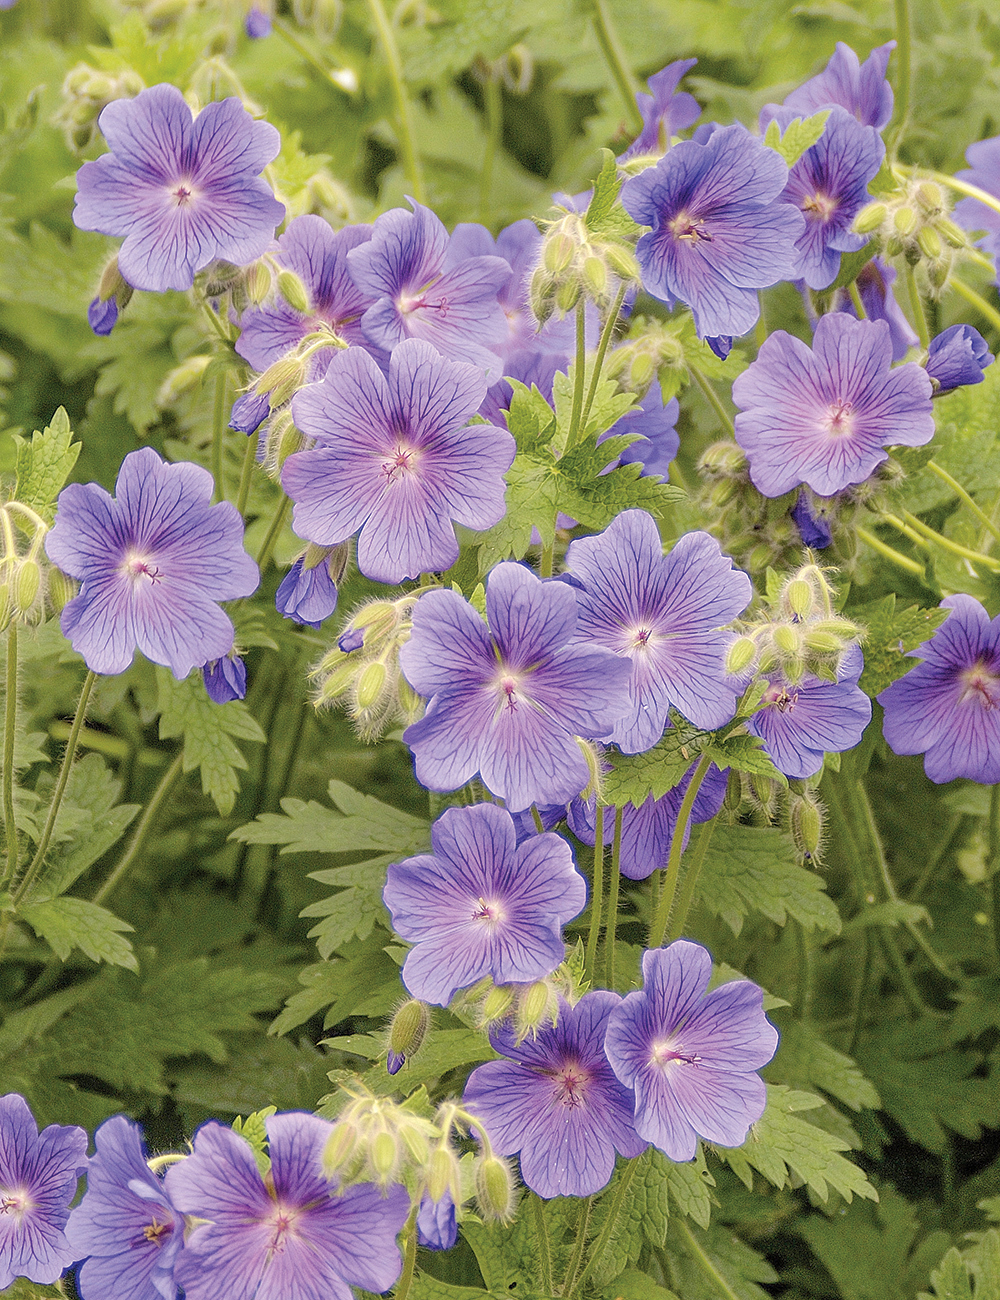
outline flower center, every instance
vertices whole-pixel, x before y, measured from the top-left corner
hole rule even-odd
[[[184,207],[191,203],[194,197],[194,189],[190,182],[186,181],[181,181],[174,186],[170,191],[170,195],[173,200],[176,207]]]
[[[586,1100],[586,1088],[590,1081],[590,1074],[577,1062],[570,1061],[563,1064],[554,1074],[554,1098],[557,1103],[565,1107],[574,1109],[584,1104]]]
[[[838,206],[837,200],[830,196],[818,192],[805,198],[802,204],[802,210],[807,214],[815,219],[825,222],[829,221],[837,210]]]
[[[381,465],[381,473],[385,476],[387,484],[401,480],[406,474],[414,472],[415,449],[398,444],[389,454],[389,458],[383,461]]]
[[[631,634],[630,649],[634,651],[646,650],[649,646],[653,633],[652,628],[642,627],[633,630]]]
[[[794,708],[798,700],[798,691],[790,694],[785,686],[776,684],[771,684],[762,697],[762,701],[765,705],[776,707],[780,713],[791,712]]]
[[[979,661],[973,667],[963,670],[959,675],[962,691],[960,698],[961,703],[975,702],[982,708],[989,710],[1000,708],[1000,675],[990,670],[983,661]]]
[[[849,436],[854,432],[853,403],[843,399],[831,403],[828,407],[822,421],[829,433],[840,436]]]
[[[268,1246],[268,1263],[276,1255],[284,1251],[288,1237],[292,1235],[295,1216],[293,1212],[278,1206],[271,1220],[274,1231]]]
[[[0,1214],[12,1213],[21,1216],[32,1207],[27,1191],[20,1190],[9,1190],[0,1188]]]
[[[503,672],[497,680],[496,686],[500,695],[500,705],[513,713],[516,709],[518,698],[518,692],[521,688],[522,684],[518,677],[508,672]]]
[[[173,1230],[173,1224],[169,1222],[159,1223],[154,1215],[150,1224],[144,1227],[143,1234],[145,1241],[153,1243],[157,1248],[163,1244],[163,1239],[169,1236]]]
[[[471,919],[482,923],[492,930],[496,930],[506,918],[506,914],[500,902],[494,899],[486,900],[481,895],[475,904]]]
[[[131,579],[134,588],[144,579],[154,586],[163,579],[159,569],[150,556],[140,554],[134,551],[128,551],[119,568],[119,572]]]
[[[664,1070],[676,1061],[691,1065],[696,1065],[700,1063],[701,1058],[695,1054],[688,1054],[678,1050],[682,1045],[674,1040],[654,1040],[650,1051],[649,1064],[653,1066]]]
[[[686,240],[693,244],[700,241],[711,242],[713,237],[705,230],[703,221],[692,217],[687,213],[683,211],[669,222],[669,229],[675,238]]]

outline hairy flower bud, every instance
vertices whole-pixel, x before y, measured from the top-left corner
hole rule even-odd
[[[294,272],[288,269],[282,269],[277,275],[277,288],[279,293],[293,309],[304,314],[310,312],[310,303],[306,288],[300,277]]]
[[[508,1164],[496,1155],[478,1157],[475,1166],[475,1193],[481,1214],[488,1220],[507,1221],[511,1216],[514,1206],[513,1178]]]
[[[451,1192],[453,1200],[459,1200],[461,1183],[461,1171],[455,1153],[446,1144],[435,1148],[431,1154],[427,1176],[427,1189],[433,1200],[437,1201],[447,1192]]]
[[[362,671],[358,679],[356,690],[356,703],[358,708],[363,710],[371,708],[379,698],[386,682],[387,672],[385,664],[378,660],[367,665]]]
[[[28,613],[34,605],[40,588],[41,578],[41,572],[38,563],[31,559],[25,559],[18,567],[12,582],[12,593],[15,606],[22,615]]]
[[[585,258],[583,264],[583,277],[590,297],[601,301],[607,293],[608,283],[608,273],[606,265],[602,259],[592,254]]]
[[[792,612],[802,618],[808,617],[813,611],[814,605],[814,598],[813,591],[810,585],[805,579],[796,577],[792,579],[787,585],[784,592],[785,601]]]
[[[741,637],[732,643],[727,653],[725,663],[725,671],[729,674],[738,675],[748,668],[758,653],[755,642],[749,637]]]
[[[325,1175],[332,1180],[351,1159],[357,1147],[358,1134],[354,1124],[343,1121],[335,1125],[326,1142],[322,1154],[322,1165]]]
[[[952,249],[963,249],[968,247],[969,241],[966,232],[948,217],[939,217],[935,223],[935,228]]]
[[[370,1145],[370,1161],[372,1169],[376,1176],[377,1181],[383,1184],[393,1181],[393,1175],[398,1167],[400,1156],[399,1146],[395,1137],[387,1131],[382,1131],[375,1136]]]
[[[546,240],[543,247],[542,262],[546,270],[556,277],[568,268],[575,255],[576,249],[575,241],[565,232],[556,229]]]
[[[941,189],[936,183],[924,180],[920,182],[913,191],[913,196],[921,212],[926,216],[932,216],[942,211],[944,204],[944,199]]]
[[[877,202],[862,208],[855,218],[853,225],[854,230],[861,234],[869,234],[880,228],[886,219],[888,212],[885,204]]]
[[[637,260],[631,249],[619,244],[608,244],[602,249],[607,264],[614,273],[624,280],[638,282],[641,278],[641,271]]]
[[[800,652],[802,641],[801,635],[795,627],[788,624],[777,623],[772,630],[772,637],[774,645],[779,652],[786,655],[794,655]]]
[[[522,992],[519,998],[516,1017],[517,1033],[519,1041],[530,1033],[534,1035],[544,1022],[554,1023],[558,1004],[550,986],[544,981],[537,981]]]
[[[909,236],[913,233],[917,225],[917,215],[912,207],[904,206],[897,209],[893,216],[893,224],[897,232],[904,237]]]
[[[61,570],[54,566],[49,569],[47,578],[48,598],[53,611],[57,614],[61,613],[66,604],[78,594],[78,587],[75,581]]]
[[[788,819],[791,836],[800,854],[805,858],[818,863],[822,843],[825,818],[825,812],[822,805],[811,792],[790,795],[788,807]]]
[[[925,257],[932,259],[940,258],[944,250],[941,238],[937,230],[930,226],[925,226],[920,228],[917,235],[917,242]]]
[[[157,393],[156,403],[161,409],[170,407],[184,394],[200,384],[212,357],[206,354],[199,354],[188,358],[178,366],[168,372]]]
[[[503,1019],[508,1013],[514,1002],[515,992],[510,986],[499,986],[491,989],[484,1000],[481,1013],[483,1026],[487,1027],[492,1024]]]
[[[261,305],[271,292],[273,280],[271,270],[263,260],[258,260],[247,269],[245,280],[246,291],[249,302],[256,306]]]
[[[581,291],[581,286],[575,279],[563,281],[558,287],[555,294],[555,306],[563,316],[575,307],[580,297]]]
[[[408,999],[396,1012],[391,1024],[389,1034],[389,1050],[408,1059],[412,1058],[423,1043],[430,1021],[429,1010],[424,1003],[416,999]]]

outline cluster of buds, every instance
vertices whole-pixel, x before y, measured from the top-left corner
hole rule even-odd
[[[514,1183],[510,1165],[495,1154],[480,1120],[453,1101],[445,1102],[432,1114],[422,1091],[404,1102],[372,1093],[359,1078],[340,1082],[339,1096],[326,1100],[327,1106],[340,1104],[336,1122],[322,1156],[324,1174],[344,1185],[365,1181],[385,1186],[402,1181],[418,1204],[425,1192],[436,1202],[449,1195],[458,1213],[474,1195],[478,1212],[484,1219],[508,1221],[514,1208]],[[454,1141],[473,1136],[479,1147],[478,1154],[461,1157]]]
[[[642,397],[659,374],[666,380],[665,386],[672,395],[689,380],[684,344],[681,335],[686,323],[682,318],[667,321],[641,316],[633,318],[626,339],[609,355],[605,369],[606,375],[617,380],[620,388]]]
[[[701,505],[710,522],[709,529],[738,564],[752,574],[762,573],[770,567],[785,567],[801,554],[803,544],[801,534],[790,512],[796,499],[794,493],[775,498],[764,497],[751,483],[745,454],[734,441],[721,441],[710,446],[703,455],[698,466],[704,484],[701,494]]]
[[[803,865],[821,866],[826,824],[826,808],[816,793],[822,776],[822,771],[803,780],[789,780],[787,788],[766,776],[741,772],[732,774],[724,805],[724,812],[732,822],[743,819],[754,825],[769,826],[780,820],[792,839]]]
[[[52,120],[64,130],[68,148],[76,152],[84,152],[92,142],[97,130],[97,120],[102,110],[112,101],[123,98],[134,98],[146,87],[143,79],[131,68],[114,73],[93,67],[85,63],[79,63],[67,73],[62,86],[63,103]]]
[[[583,941],[579,941],[556,970],[543,979],[527,984],[496,985],[487,977],[459,995],[452,1008],[455,1014],[486,1031],[502,1024],[512,1024],[518,1044],[530,1035],[533,1039],[540,1029],[556,1026],[561,998],[572,1006],[583,996],[589,986],[585,976]]]
[[[412,723],[421,715],[424,700],[412,690],[399,670],[399,650],[409,638],[412,628],[412,613],[418,596],[412,593],[393,601],[377,600],[367,603],[354,615],[332,649],[323,658],[309,676],[317,685],[316,706],[343,705],[354,722],[362,738],[369,742],[376,740],[393,722]]]
[[[862,639],[864,631],[859,625],[837,613],[835,607],[835,592],[827,578],[825,570],[811,560],[782,582],[769,574],[768,612],[752,623],[745,625],[743,632],[731,645],[727,654],[726,671],[741,677],[752,670],[766,677],[770,673],[778,674],[791,685],[800,684],[807,673],[824,680],[835,681],[841,660],[848,648]]]
[[[604,237],[595,238],[587,228],[585,217],[573,212],[566,212],[563,216],[550,224],[544,239],[539,263],[530,280],[529,296],[532,309],[539,322],[543,324],[555,313],[561,318],[574,309],[582,298],[590,299],[602,308],[606,308],[614,296],[620,281],[640,283],[640,270],[632,249],[622,242]]]
[[[904,256],[910,265],[923,264],[931,291],[939,295],[948,282],[956,254],[969,250],[971,246],[967,233],[951,219],[949,202],[940,187],[931,180],[914,178],[869,204],[857,214],[853,228],[859,234],[877,237],[886,256]]]
[[[47,571],[48,599],[58,613],[76,593],[75,583],[58,569],[48,565],[44,557],[43,544],[49,525],[33,508],[12,499],[0,507],[3,552],[0,558],[0,633],[14,622],[31,625],[40,622],[44,615],[43,569]],[[22,554],[19,532],[31,537],[26,552]]]

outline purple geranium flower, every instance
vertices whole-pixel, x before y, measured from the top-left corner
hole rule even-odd
[[[823,71],[803,84],[784,99],[784,107],[795,111],[797,116],[808,116],[829,107],[840,106],[849,112],[863,125],[870,126],[880,131],[889,123],[893,108],[893,92],[885,77],[888,59],[897,42],[891,41],[874,49],[862,65],[853,49],[841,42],[837,43],[836,50]],[[762,118],[762,126],[778,113],[778,105],[766,105]]]
[[[19,1276],[41,1284],[55,1283],[76,1256],[64,1232],[79,1177],[87,1168],[87,1135],[80,1127],[51,1125],[40,1132],[24,1097],[11,1092],[0,1098],[0,1290],[4,1290]]]
[[[395,1239],[410,1211],[409,1195],[397,1184],[385,1190],[368,1184],[332,1189],[321,1170],[321,1155],[333,1125],[307,1113],[282,1113],[265,1119],[271,1167],[265,1183],[247,1140],[215,1121],[204,1124],[195,1135],[192,1155],[170,1168],[164,1181],[172,1203],[184,1213],[202,1220],[189,1234],[174,1270],[188,1300],[216,1300],[221,1296],[253,1297],[257,1300],[352,1300],[352,1285],[377,1293],[387,1291],[400,1275],[401,1259]]]
[[[191,288],[195,274],[217,258],[243,266],[264,253],[285,210],[258,174],[278,153],[281,138],[273,125],[252,119],[236,97],[208,104],[196,120],[178,88],[163,83],[141,92],[135,99],[118,99],[103,109],[98,122],[112,152],[80,167],[74,222],[79,228],[125,238],[118,257],[121,276],[135,288],[157,291]]]
[[[827,514],[820,504],[820,500],[808,493],[803,487],[799,492],[795,505],[791,509],[790,514],[798,529],[803,545],[813,549],[824,549],[832,543],[832,528]]]
[[[833,107],[820,140],[804,152],[791,169],[782,200],[795,206],[803,213],[806,227],[796,243],[799,258],[793,274],[814,289],[826,288],[838,276],[842,252],[855,252],[864,246],[866,238],[852,232],[851,226],[855,216],[869,202],[868,183],[878,171],[885,155],[885,147],[875,128],[863,126],[843,108]],[[774,116],[783,131],[796,115],[794,110],[782,107]]]
[[[566,556],[566,569],[585,584],[578,596],[580,611],[575,640],[608,647],[634,664],[629,685],[630,704],[609,737],[628,754],[649,749],[661,736],[672,706],[698,727],[711,729],[727,722],[734,715],[737,693],[725,678],[724,658],[732,636],[719,630],[744,610],[752,595],[750,580],[721,551],[719,543],[703,531],[684,535],[665,558],[654,518],[644,511],[632,510],[622,512],[602,534],[572,541]]]
[[[453,250],[445,226],[430,209],[413,202],[413,213],[397,208],[381,215],[375,222],[371,240],[348,254],[349,270],[359,290],[375,300],[362,317],[362,327],[369,342],[388,352],[411,337],[425,340],[447,357],[472,363],[487,372],[491,383],[500,377],[502,367],[498,352],[508,339],[508,325],[497,297],[511,279],[510,265],[501,257],[465,256],[460,240]]]
[[[971,168],[958,171],[955,176],[996,197],[1000,197],[1000,135],[971,144],[964,155]],[[994,256],[1000,254],[1000,213],[977,199],[969,197],[961,200],[955,205],[953,216],[964,228],[971,231],[982,230],[988,232],[984,244]]]
[[[679,784],[657,800],[651,794],[639,807],[629,802],[623,809],[619,864],[622,876],[635,880],[646,879],[656,870],[666,866],[682,801],[692,775],[690,770]],[[728,784],[728,774],[711,764],[695,797],[689,823],[685,828],[683,844],[686,848],[691,825],[708,821],[718,813],[724,800]],[[569,805],[568,826],[582,843],[594,845],[596,837],[596,804],[593,797],[587,803],[578,797]],[[604,811],[603,828],[605,846],[614,844],[615,810],[609,807]]]
[[[644,990],[631,993],[611,1012],[605,1043],[607,1056],[618,1078],[636,1093],[635,1127],[638,1133],[677,1162],[695,1157],[698,1137],[726,1147],[737,1147],[745,1141],[750,1125],[760,1118],[766,1106],[766,1088],[755,1071],[772,1059],[779,1036],[762,1011],[763,990],[745,979],[725,984],[706,995],[711,972],[711,956],[705,948],[685,940],[677,940],[666,948],[648,950],[643,956]]]
[[[797,685],[791,685],[775,674],[769,674],[762,701],[763,707],[747,720],[747,729],[762,740],[764,748],[778,769],[787,777],[806,778],[821,770],[825,753],[849,750],[858,743],[871,718],[871,700],[856,684],[864,667],[861,649],[852,645],[842,658],[835,683],[807,674]]]
[[[654,229],[640,238],[636,250],[646,290],[672,305],[678,299],[691,306],[699,336],[741,335],[753,327],[759,316],[758,290],[790,277],[797,255],[794,245],[805,225],[801,213],[787,204],[776,202],[788,179],[788,169],[778,154],[753,137],[741,124],[716,129],[704,144],[685,140],[668,151],[655,166],[626,181],[621,191],[622,204],[635,220]]]
[[[295,503],[293,526],[298,535],[321,546],[333,546],[350,538],[360,527],[357,561],[362,574],[389,584],[452,565],[460,553],[451,520],[480,531],[498,522],[505,512],[503,475],[513,461],[516,444],[508,432],[491,425],[465,424],[485,397],[486,382],[477,367],[441,357],[429,343],[413,338],[394,349],[387,378],[364,349],[352,348],[333,357],[323,380],[298,391],[291,402],[296,426],[319,445],[289,456],[282,469],[282,485]]]
[[[930,640],[909,653],[922,661],[877,696],[885,711],[883,733],[896,754],[925,754],[924,769],[930,779],[939,784],[961,777],[989,785],[1000,783],[1000,615],[991,621],[984,607],[971,596],[959,593],[940,602],[952,612]]]
[[[425,1191],[421,1200],[416,1220],[418,1243],[422,1247],[433,1250],[449,1250],[456,1244],[458,1233],[455,1204],[451,1196],[447,1191],[436,1201]]]
[[[672,138],[695,123],[701,113],[701,107],[693,96],[685,92],[675,93],[680,80],[697,62],[697,58],[673,61],[647,80],[651,94],[637,93],[635,97],[643,122],[642,130],[637,138],[619,158],[620,163],[633,157],[657,153],[663,154],[668,148]]]
[[[358,289],[348,269],[347,253],[372,239],[372,228],[366,225],[349,225],[335,232],[321,217],[309,213],[294,219],[279,239],[273,260],[282,268],[294,272],[302,282],[309,300],[309,312],[298,311],[279,296],[265,305],[245,311],[240,321],[241,333],[235,349],[256,371],[262,371],[299,346],[307,335],[330,334],[332,347],[318,349],[309,359],[309,378],[314,381],[322,378],[334,353],[333,336],[351,345],[368,346],[359,320],[374,298]]]
[[[659,385],[655,381],[641,402],[619,419],[598,441],[621,434],[636,434],[641,436],[618,457],[621,464],[640,463],[643,475],[657,474],[667,478],[670,465],[679,450],[680,440],[675,426],[679,415],[679,402],[673,397],[665,405]]]
[[[255,40],[265,38],[271,35],[272,29],[272,19],[270,14],[257,4],[253,4],[247,13],[244,23],[245,32],[248,37]]]
[[[100,297],[95,297],[88,306],[88,322],[95,335],[102,336],[109,336],[117,321],[119,313],[116,297],[113,295],[103,301]]]
[[[803,483],[827,497],[866,479],[887,456],[886,447],[893,444],[915,446],[927,443],[936,431],[931,410],[931,384],[923,368],[913,363],[891,369],[891,344],[886,323],[854,319],[836,311],[819,319],[812,349],[784,331],[776,331],[763,344],[756,360],[733,384],[733,401],[742,410],[735,419],[736,438],[747,454],[751,481],[767,497],[777,497]]]
[[[940,333],[931,341],[926,366],[927,372],[938,386],[938,391],[945,392],[962,385],[968,385],[982,382],[984,369],[995,361],[986,342],[976,329],[966,324],[957,324]]]
[[[491,423],[501,428],[506,424],[504,412],[509,410],[513,395],[513,385],[507,381],[513,379],[523,383],[527,388],[537,387],[542,396],[552,404],[554,380],[556,372],[566,369],[566,359],[556,354],[527,347],[511,352],[504,363],[504,377],[489,387],[478,413]]]
[[[243,521],[233,505],[223,502],[212,505],[213,477],[204,469],[191,463],[167,464],[149,447],[129,453],[122,462],[113,499],[99,484],[71,484],[60,493],[55,525],[46,537],[46,550],[53,563],[83,584],[79,594],[65,606],[60,627],[92,671],[105,674],[121,673],[131,664],[135,648],[182,679],[193,669],[228,654],[234,644],[234,626],[215,602],[251,595],[260,581],[257,566],[243,550]]]
[[[587,993],[573,1008],[561,1000],[557,1025],[540,1029],[535,1037],[518,1043],[511,1027],[491,1031],[491,1044],[508,1059],[489,1062],[472,1070],[462,1100],[482,1122],[496,1151],[503,1156],[520,1152],[521,1176],[526,1185],[542,1197],[591,1195],[606,1186],[614,1172],[615,1152],[627,1157],[638,1156],[648,1145],[636,1133],[632,1120],[634,1101],[631,1091],[616,1080],[605,1055],[603,1044],[607,1022],[622,1000],[613,992],[600,990]]]
[[[251,390],[234,400],[229,422],[229,427],[248,436],[254,433],[270,414],[270,406],[269,395]]]
[[[336,610],[338,598],[338,585],[332,569],[339,574],[343,573],[345,558],[343,548],[334,548],[326,552],[318,548],[310,548],[314,554],[309,551],[297,558],[277,589],[275,600],[278,612],[298,623],[318,629],[323,621]]]
[[[77,1287],[86,1300],[173,1300],[178,1290],[171,1273],[183,1242],[184,1225],[165,1192],[163,1182],[148,1168],[140,1128],[120,1114],[104,1122],[95,1133],[96,1154],[91,1158],[87,1171],[87,1191],[81,1203],[72,1210],[66,1232],[75,1259],[84,1260],[77,1277]]]
[[[584,910],[587,885],[575,869],[569,844],[556,834],[537,834],[517,848],[514,822],[508,812],[489,803],[472,807],[447,809],[431,828],[433,855],[423,854],[389,866],[383,896],[397,934],[415,945],[406,958],[401,977],[413,997],[446,1007],[457,989],[467,988],[489,974],[496,985],[536,982],[552,972],[565,957],[561,926]]]
[[[892,287],[897,275],[895,268],[882,262],[878,258],[874,258],[859,271],[856,282],[864,309],[868,319],[885,321],[889,329],[893,363],[902,360],[910,348],[918,345],[919,339],[896,300]],[[856,318],[856,311],[846,290],[838,290],[836,298],[835,310],[846,313]]]
[[[207,693],[214,703],[222,704],[244,699],[246,694],[247,671],[245,661],[239,655],[231,654],[205,664],[202,668],[204,685]]]
[[[487,581],[486,602],[489,630],[469,604],[451,590],[432,591],[420,598],[414,611],[412,636],[400,651],[400,666],[413,689],[430,698],[425,717],[405,730],[404,739],[414,751],[417,779],[431,790],[455,790],[478,772],[490,792],[504,799],[512,812],[522,811],[533,803],[565,804],[586,786],[591,774],[575,737],[600,738],[609,735],[628,706],[627,684],[632,665],[603,648],[571,644],[577,627],[576,591],[562,582],[543,582],[522,564],[503,562],[493,569]]]

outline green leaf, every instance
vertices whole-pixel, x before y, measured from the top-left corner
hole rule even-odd
[[[272,1164],[266,1149],[267,1145],[266,1120],[276,1113],[277,1107],[272,1105],[248,1115],[245,1120],[238,1116],[232,1123],[232,1130],[241,1135],[251,1146],[256,1164],[262,1176],[267,1174]]]
[[[919,904],[911,903],[901,899],[895,899],[872,905],[868,905],[844,926],[843,932],[845,936],[871,926],[884,926],[893,927],[903,924],[912,925],[922,921],[931,923],[931,917],[926,908]]]
[[[507,473],[506,510],[504,517],[495,525],[484,533],[479,548],[479,572],[484,575],[495,563],[510,557],[521,559],[530,545],[532,528],[537,526],[543,545],[551,545],[554,539],[556,516],[559,510],[560,489],[557,480],[556,459],[549,451],[535,454],[519,453]]]
[[[30,442],[19,437],[15,438],[17,448],[15,498],[35,511],[51,525],[55,517],[55,501],[75,464],[82,444],[72,442],[73,435],[67,412],[60,406],[43,432],[35,431]]]
[[[818,142],[823,134],[831,110],[824,110],[807,118],[794,118],[782,133],[776,120],[770,122],[765,133],[763,143],[778,153],[790,168],[797,162],[804,152]]]
[[[619,201],[622,182],[614,155],[611,150],[604,148],[602,152],[602,168],[595,182],[593,195],[584,218],[588,233],[597,239],[634,244],[636,238],[643,228],[636,223]]]
[[[1000,373],[994,365],[985,370],[981,383],[962,387],[934,401],[936,430],[934,460],[965,488],[988,512],[1000,483]],[[907,509],[918,515],[942,505],[958,502],[952,489],[932,471],[924,469],[902,483],[897,491]]]
[[[703,752],[722,770],[730,769],[764,776],[787,788],[787,778],[776,768],[764,749],[762,739],[751,734],[731,734],[708,745]]]
[[[824,1104],[817,1095],[768,1084],[768,1102],[763,1117],[752,1128],[747,1141],[738,1149],[714,1147],[749,1189],[753,1186],[752,1170],[756,1170],[778,1188],[790,1185],[792,1175],[804,1182],[825,1203],[831,1187],[849,1202],[854,1194],[875,1201],[879,1197],[861,1169],[839,1153],[849,1149],[849,1143],[800,1117],[797,1112],[816,1108]]]
[[[896,611],[896,594],[892,593],[869,604],[848,610],[847,615],[868,630],[864,645],[864,669],[858,685],[872,698],[916,665],[918,659],[908,657],[907,653],[929,639],[948,617],[949,610],[937,608],[923,608],[915,605]]]
[[[649,750],[636,755],[623,755],[616,749],[608,748],[604,757],[611,767],[604,780],[604,797],[607,803],[621,808],[630,803],[639,807],[651,793],[657,800],[677,785],[700,756],[702,745],[710,734],[700,731],[674,715],[661,740]]]
[[[691,1218],[702,1228],[708,1228],[711,1216],[712,1196],[710,1189],[715,1186],[715,1181],[706,1166],[704,1153],[700,1145],[695,1160],[685,1163],[671,1164],[668,1173],[668,1185],[671,1198],[681,1213]]]
[[[669,1266],[668,1282],[686,1300],[769,1300],[769,1295],[757,1283],[772,1284],[779,1281],[778,1275],[765,1258],[743,1242],[729,1229],[714,1225],[704,1232],[683,1219],[672,1221],[667,1243],[666,1255]]]
[[[938,1300],[974,1300],[970,1279],[970,1274],[960,1253],[955,1247],[951,1247],[943,1258],[938,1268],[932,1271],[931,1280],[933,1295]],[[920,1292],[917,1300],[932,1300],[931,1296],[926,1292]],[[994,1290],[991,1300],[1000,1300],[1000,1291]],[[977,1287],[976,1300],[982,1300]]]
[[[19,914],[30,923],[38,936],[48,942],[59,959],[65,961],[75,946],[92,960],[137,970],[138,964],[129,941],[122,937],[122,932],[131,932],[134,928],[103,908],[87,900],[68,896],[63,896],[21,907]]]
[[[583,460],[576,463],[586,465],[585,476],[592,476],[599,473],[621,453],[616,450],[609,451],[609,443],[603,443],[597,451],[597,436],[611,428],[620,418],[635,406],[635,395],[629,392],[621,392],[613,379],[600,379],[587,420],[581,425],[574,442],[574,447],[582,443],[588,444]],[[576,370],[576,363],[572,362],[566,371],[557,371],[553,383],[553,398],[557,419],[558,430],[555,441],[556,449],[565,455],[575,449],[568,446],[567,441],[571,419]],[[593,360],[587,362],[585,377],[585,390],[589,390],[593,374]],[[581,472],[567,469],[570,478],[581,479]]]
[[[601,1257],[595,1261],[590,1275],[597,1286],[601,1287],[637,1260],[645,1241],[661,1248],[665,1240],[669,1218],[669,1195],[671,1162],[653,1146],[632,1160],[619,1159],[611,1182],[602,1196],[592,1220],[592,1236],[601,1236],[607,1218],[619,1206],[615,1224]]]
[[[484,1034],[464,1029],[433,1030],[418,1052],[407,1060],[396,1076],[399,1087],[406,1088],[435,1079],[456,1068],[499,1058]],[[355,1053],[373,1061],[386,1055],[386,1034],[355,1034],[321,1040],[323,1044],[341,1051]]]
[[[736,935],[740,933],[746,916],[755,909],[782,926],[790,915],[808,930],[819,929],[834,934],[840,933],[841,922],[837,907],[826,893],[822,876],[799,865],[796,848],[787,834],[774,828],[718,825],[702,865],[698,897],[710,915],[722,917]]]
[[[347,944],[339,957],[307,966],[299,973],[298,980],[306,988],[290,996],[283,1010],[268,1029],[270,1034],[281,1035],[298,1026],[326,1007],[324,1028],[333,1027],[350,1015],[385,1015],[400,997],[399,967],[383,950],[386,934],[377,930],[362,940],[354,940]]]
[[[655,1282],[648,1274],[636,1268],[628,1268],[609,1284],[604,1293],[606,1300],[678,1300],[676,1294]]]
[[[283,853],[319,852],[340,854],[387,853],[405,856],[426,850],[429,844],[428,822],[359,792],[343,782],[330,780],[328,791],[334,810],[312,800],[307,803],[295,798],[282,799],[283,814],[265,814],[232,832],[230,838],[249,844],[281,844]],[[337,883],[334,874],[321,872],[312,877],[324,883]]]
[[[414,1277],[410,1291],[413,1300],[486,1300],[490,1293],[480,1288],[454,1285],[440,1280],[424,1270],[418,1270]]]
[[[817,1028],[811,1022],[801,1022],[778,1016],[776,1022],[780,1030],[780,1040],[777,1054],[767,1070],[769,1076],[795,1087],[817,1087],[857,1111],[863,1108],[879,1109],[880,1101],[877,1091],[851,1058],[834,1048],[822,1038]]]
[[[238,771],[246,769],[247,762],[235,739],[264,743],[267,737],[242,701],[232,701],[219,706],[207,696],[199,671],[178,682],[166,668],[156,667],[160,713],[159,733],[161,739],[183,736],[183,770],[186,774],[200,767],[203,792],[211,797],[223,817],[232,811],[239,786]]]
[[[519,451],[535,452],[548,446],[555,434],[556,422],[555,412],[535,384],[529,389],[517,379],[508,378],[506,382],[510,384],[513,390],[510,405],[505,415],[509,431],[514,438]]]

